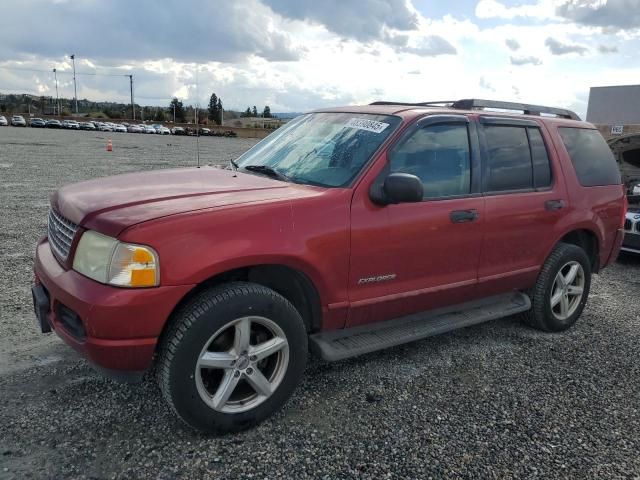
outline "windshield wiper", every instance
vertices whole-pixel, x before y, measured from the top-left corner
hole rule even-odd
[[[266,175],[272,178],[278,179],[278,180],[290,182],[292,180],[287,176],[271,167],[266,165],[246,165],[241,167],[249,171],[258,173]]]
[[[237,171],[239,167],[238,164],[233,160],[235,159],[230,159],[229,161],[232,168],[232,170],[236,170]]]

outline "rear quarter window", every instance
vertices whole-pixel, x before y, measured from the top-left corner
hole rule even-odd
[[[581,186],[593,186],[621,184],[621,174],[612,152],[602,136],[597,130],[567,127],[562,127],[558,130],[570,157]]]

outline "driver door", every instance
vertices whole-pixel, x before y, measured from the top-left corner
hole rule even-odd
[[[351,260],[349,282],[350,309],[348,327],[386,320],[439,307],[470,301],[477,296],[478,266],[483,235],[484,199],[480,194],[479,151],[475,124],[463,115],[427,116],[406,133],[378,162],[382,164],[377,175],[378,180],[393,172],[409,173],[418,177],[423,182],[424,196],[420,202],[378,206],[370,200],[369,191],[372,181],[362,181],[354,196],[351,214]]]

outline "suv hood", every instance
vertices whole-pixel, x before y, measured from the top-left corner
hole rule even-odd
[[[248,203],[305,197],[319,195],[324,189],[307,186],[286,183],[255,175],[209,167],[150,171],[113,176],[74,184],[63,187],[52,196],[51,204],[58,212],[71,221],[86,228],[95,230],[107,235],[116,236],[124,229],[135,224],[162,217],[192,211]]]

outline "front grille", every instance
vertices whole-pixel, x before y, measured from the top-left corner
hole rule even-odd
[[[52,209],[50,209],[48,220],[48,237],[52,250],[59,260],[66,261],[69,255],[72,243],[77,229],[77,225],[63,217]]]
[[[624,223],[624,229],[628,231],[630,231],[632,228],[632,224],[631,220],[627,219],[626,219]]]

